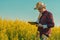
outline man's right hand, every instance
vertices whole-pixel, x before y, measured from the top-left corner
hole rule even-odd
[[[37,27],[43,27],[43,25],[41,24],[36,24]]]

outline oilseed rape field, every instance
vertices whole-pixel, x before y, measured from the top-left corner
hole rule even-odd
[[[37,39],[37,37],[36,37],[38,30],[37,32],[38,27],[37,29],[36,25],[32,25],[25,21],[17,20],[18,19],[14,20],[8,20],[0,18],[0,40],[36,40],[36,39],[39,40],[41,40],[39,38]],[[53,30],[52,31],[50,37],[46,40],[60,40],[60,27],[55,27],[51,29]]]

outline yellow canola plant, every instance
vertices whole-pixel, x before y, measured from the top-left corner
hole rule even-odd
[[[19,20],[15,19],[17,20],[11,20],[1,19],[0,17],[0,40],[36,40],[37,29],[39,29],[35,26],[37,25],[32,25],[27,22]],[[52,32],[50,38],[49,36],[48,40],[60,40],[60,27],[54,27],[53,29],[52,27]],[[38,40],[40,40],[39,38]]]
[[[0,40],[34,40],[35,38],[35,36],[37,32],[37,27],[34,25],[32,25],[24,21],[21,21],[16,19],[15,21],[11,20],[2,19],[4,20],[0,19]]]

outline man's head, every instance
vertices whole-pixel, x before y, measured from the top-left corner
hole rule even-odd
[[[46,9],[46,7],[44,3],[40,2],[39,2],[35,5],[37,6],[33,9],[37,9],[39,12],[43,12],[44,9]]]

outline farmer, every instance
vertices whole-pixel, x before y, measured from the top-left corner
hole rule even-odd
[[[54,27],[54,22],[52,13],[46,10],[46,5],[44,3],[40,2],[39,2],[35,5],[37,6],[33,9],[37,9],[39,12],[38,20],[37,21],[38,25],[36,26],[38,26],[38,30],[40,33],[40,39],[42,40],[46,40],[46,38],[48,38],[51,31],[51,28]],[[43,36],[44,34],[44,38]]]

